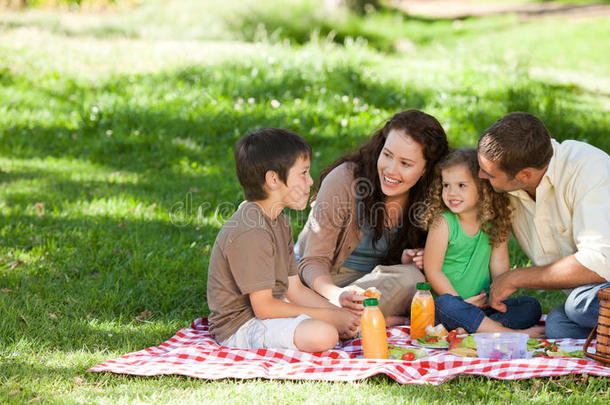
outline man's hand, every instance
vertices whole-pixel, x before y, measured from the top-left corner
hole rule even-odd
[[[360,316],[364,308],[362,304],[363,300],[367,298],[367,297],[363,295],[364,291],[358,288],[350,287],[350,290],[343,291],[340,295],[338,301],[341,307],[349,311],[358,316]]]
[[[502,301],[506,299],[517,290],[517,286],[513,286],[513,278],[516,274],[516,270],[512,270],[501,274],[492,280],[490,287],[490,292],[489,303],[491,307],[501,312],[506,312],[507,308],[505,304]]]
[[[489,307],[489,304],[487,298],[487,294],[485,290],[483,290],[477,295],[476,295],[464,300],[464,301],[483,309]]]
[[[414,263],[419,269],[423,269],[423,265],[424,265],[423,261],[424,249],[404,249],[401,258],[401,264],[409,264]]]

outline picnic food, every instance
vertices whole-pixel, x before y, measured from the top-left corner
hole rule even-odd
[[[477,350],[475,349],[464,347],[454,347],[456,348],[451,348],[447,351],[450,353],[464,357],[477,357]]]
[[[370,287],[362,294],[368,298],[375,298],[379,300],[381,296],[381,292],[376,288],[374,287]]]
[[[556,348],[555,350],[551,349],[546,349],[542,351],[537,351],[532,354],[532,357],[546,357],[544,358],[561,357],[584,358],[584,350],[577,350],[569,352],[562,349]]]
[[[460,344],[460,347],[465,347],[469,348],[477,350],[475,349],[477,348],[476,343],[474,337],[474,335],[466,335],[468,336],[464,336],[463,339]]]
[[[427,354],[425,350],[412,348],[405,348],[393,345],[388,345],[389,351],[389,356],[394,359],[408,360],[404,357],[412,357],[408,354],[415,356],[413,359],[417,359],[427,357]]]
[[[571,351],[569,352],[560,348],[556,342],[549,342],[548,340],[544,339],[539,340],[535,339],[528,339],[527,345],[528,351],[539,349],[541,349],[533,352],[532,357],[544,357],[548,358],[553,357],[567,357],[584,358],[584,350],[579,350]]]
[[[556,345],[558,344],[549,342],[547,339],[543,339],[537,340],[539,339],[530,338],[527,342],[527,350],[530,351],[538,349],[545,349],[546,347],[553,346],[558,346]]]
[[[417,283],[417,291],[413,298],[411,306],[411,339],[417,339],[425,336],[426,334],[425,330],[427,326],[434,326],[434,313],[435,315],[434,301],[430,291],[431,286],[427,283]]]
[[[405,353],[404,355],[403,353],[402,360],[408,361],[411,361],[415,359],[415,355],[412,353]]]
[[[453,349],[461,347],[461,344],[464,339],[464,337],[458,337],[455,331],[452,331],[448,333],[447,338],[446,338],[449,344],[449,348],[450,352]]]
[[[373,287],[369,287],[363,293],[361,289],[359,289],[351,288],[346,291],[348,291],[352,294],[357,297],[359,297],[363,296],[367,298],[375,298],[379,301],[381,297],[381,293],[377,288]],[[359,298],[354,300],[354,302],[362,304],[363,301]]]
[[[523,333],[513,332],[496,332],[494,333],[481,333],[474,335],[477,349],[478,357],[493,359],[521,359],[526,357],[527,351],[527,345],[528,335]]]
[[[446,335],[441,332],[441,336],[429,334],[416,340],[418,345],[428,348],[442,348],[440,349],[448,348],[451,353],[453,349],[461,349],[454,353],[463,356],[473,357],[472,354],[476,357],[476,351],[477,347],[473,335],[457,335],[455,330],[448,332],[444,328]],[[439,333],[440,328],[436,329],[434,329],[434,333]],[[428,328],[427,331],[433,331],[433,328]],[[467,350],[460,350],[462,349],[469,349]]]
[[[363,301],[364,309],[361,316],[361,328],[363,352],[365,358],[388,358],[388,348],[387,341],[385,320],[381,310],[377,307],[378,301],[376,298],[368,298]]]
[[[435,336],[445,338],[449,335],[447,331],[443,325],[439,323],[439,324],[435,326],[429,325],[425,328],[425,331],[426,335]]]
[[[419,345],[429,348],[448,348],[449,346],[448,342],[443,338],[436,336],[430,335],[429,335],[416,339]]]

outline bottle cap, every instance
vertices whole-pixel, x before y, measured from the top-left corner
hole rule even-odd
[[[431,285],[428,283],[417,283],[416,287],[418,291],[419,290],[429,290],[431,289]]]
[[[367,307],[368,306],[377,306],[378,304],[378,300],[375,298],[368,298],[363,301],[363,306]]]

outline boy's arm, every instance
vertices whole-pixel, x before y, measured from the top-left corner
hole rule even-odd
[[[508,249],[508,241],[505,241],[500,244],[493,247],[491,252],[489,268],[490,270],[492,280],[503,273],[509,270],[510,266],[510,261]]]
[[[267,289],[249,293],[250,300],[255,316],[260,319],[284,318],[295,317],[304,314],[314,318],[320,319],[320,316],[324,316],[320,308],[307,307],[286,302],[282,300],[274,298],[271,289]]]
[[[449,294],[457,296],[459,295],[443,272],[442,273],[443,264],[448,243],[449,233],[448,225],[446,220],[442,215],[434,221],[429,230],[424,251],[424,271],[426,278],[430,283],[433,289],[438,295]]]
[[[255,291],[249,294],[250,301],[256,317],[260,319],[283,318],[296,317],[302,314],[308,315],[312,318],[325,321],[335,326],[341,338],[346,339],[355,336],[359,323],[359,318],[355,315],[346,310],[334,306],[321,308],[317,307],[298,305],[280,300],[273,297],[271,289]]]

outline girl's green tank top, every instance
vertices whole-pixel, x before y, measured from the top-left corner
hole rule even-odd
[[[445,211],[443,215],[447,221],[449,230],[449,237],[443,265],[443,272],[447,277],[458,294],[465,299],[478,294],[484,289],[489,293],[489,288],[491,280],[489,265],[491,253],[491,246],[489,243],[489,236],[480,230],[476,235],[472,236],[468,235],[462,228],[457,215],[449,211]]]

